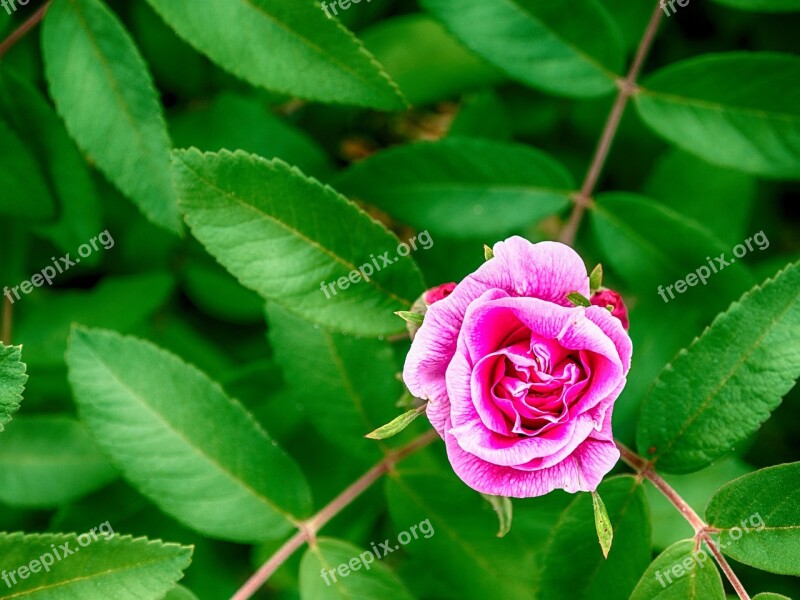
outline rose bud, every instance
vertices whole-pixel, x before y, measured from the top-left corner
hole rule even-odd
[[[613,405],[625,385],[632,352],[631,341],[620,321],[602,306],[574,307],[565,297],[571,291],[589,296],[589,280],[583,261],[570,247],[554,242],[531,243],[517,236],[494,245],[494,257],[460,282],[450,294],[430,305],[405,362],[403,378],[413,396],[428,399],[427,417],[444,441],[448,457],[457,475],[469,486],[485,494],[515,497],[541,496],[559,488],[569,492],[593,491],[620,458],[610,429]]]
[[[600,306],[605,308],[612,306],[611,315],[618,318],[627,332],[629,325],[628,312],[620,294],[614,290],[602,288],[595,293],[590,299],[591,305]]]

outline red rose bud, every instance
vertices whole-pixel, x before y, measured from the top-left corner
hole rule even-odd
[[[423,299],[426,304],[430,305],[449,296],[456,287],[456,283],[451,282],[437,286],[426,291],[423,295]]]
[[[627,309],[619,293],[610,289],[601,289],[593,295],[590,299],[591,304],[598,306],[604,307],[612,306],[611,315],[619,319],[626,332],[629,328],[629,321]]]

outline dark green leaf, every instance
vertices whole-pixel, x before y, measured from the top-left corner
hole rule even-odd
[[[342,192],[379,207],[398,219],[419,229],[458,238],[481,236],[492,238],[506,234],[561,211],[569,206],[569,195],[576,186],[571,176],[561,165],[547,155],[530,147],[468,138],[448,138],[438,142],[413,144],[382,152],[352,167],[337,179],[336,186]]]
[[[376,559],[374,552],[370,550],[364,551],[348,542],[327,538],[320,538],[305,552],[300,566],[299,587],[301,600],[414,600],[411,595],[397,576],[383,563]]]
[[[743,476],[731,482],[719,490],[711,499],[706,510],[706,518],[711,526],[721,530],[719,537],[719,546],[723,552],[740,562],[771,572],[788,575],[800,576],[800,473],[800,461],[766,468]]]
[[[711,555],[706,548],[695,552],[695,541],[690,539],[677,542],[660,554],[647,569],[632,594],[629,600],[722,600],[726,598],[721,579]]]
[[[719,315],[708,329],[687,349],[682,351],[657,379],[643,406],[637,437],[639,452],[666,472],[683,473],[695,471],[711,464],[756,430],[769,416],[800,375],[800,352],[797,345],[800,338],[800,267],[795,263],[745,294],[724,313]]]
[[[800,57],[775,53],[729,53],[696,57],[667,67],[646,79],[635,98],[639,113],[646,123],[660,135],[685,150],[711,163],[773,178],[800,178],[800,87],[786,86],[784,82],[800,80]]]
[[[553,527],[544,558],[541,592],[552,600],[606,600],[627,599],[650,560],[650,528],[648,507],[639,481],[630,475],[610,478],[599,486],[598,491],[605,500],[610,524],[614,532],[614,543],[606,559],[598,549],[598,539],[592,516],[592,499],[586,494],[579,494],[562,514]],[[576,571],[583,574],[579,579],[575,575]]]
[[[254,85],[312,100],[351,104],[381,109],[398,109],[404,106],[402,98],[393,82],[359,40],[336,20],[328,17],[320,5],[310,2],[287,2],[279,0],[147,0],[150,4],[179,35],[222,67]]]
[[[281,536],[292,530],[295,518],[305,516],[310,508],[309,491],[300,469],[269,437],[237,402],[227,397],[221,388],[202,373],[178,358],[147,342],[101,330],[74,329],[67,353],[70,380],[80,415],[100,445],[134,486],[163,510],[188,526],[211,537],[244,542],[256,542]]]
[[[182,208],[194,235],[244,285],[302,317],[330,328],[360,335],[378,335],[402,332],[404,324],[392,312],[409,308],[423,289],[422,278],[413,260],[407,256],[396,256],[398,239],[329,187],[325,187],[278,160],[269,161],[241,152],[200,153],[195,150],[174,152],[174,166]],[[372,268],[375,264],[382,266],[378,258],[384,251],[390,262],[383,270]],[[362,280],[359,264],[370,279]]]
[[[624,53],[621,35],[606,9],[594,0],[576,0],[570,3],[569,11],[565,11],[557,4],[532,0],[498,0],[488,3],[481,0],[422,0],[421,4],[470,48],[521,82],[555,94],[578,97],[604,94],[614,91],[614,81],[622,67]]]
[[[162,598],[175,584],[191,561],[193,547],[116,535],[107,538],[102,534],[106,531],[102,528],[95,541],[91,534],[44,534],[0,533],[0,571],[18,571],[22,565],[30,568],[25,580],[18,576],[8,598],[31,600],[47,600],[79,598],[83,600],[139,600],[145,598]],[[43,563],[51,561],[52,565],[43,570]],[[32,561],[37,561],[39,565],[32,565]]]
[[[70,134],[84,151],[89,154],[103,173],[127,196],[131,198],[152,222],[176,233],[182,230],[169,168],[169,140],[159,99],[148,70],[133,41],[116,16],[99,0],[59,0],[49,9],[42,33],[42,40],[45,70],[51,94]]]

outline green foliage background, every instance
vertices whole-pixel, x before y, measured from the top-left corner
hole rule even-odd
[[[558,238],[572,208],[616,94],[654,10],[655,1],[375,0],[353,4],[333,21],[312,0],[54,0],[42,24],[12,46],[0,59],[0,284],[12,288],[107,229],[114,242],[7,308],[0,366],[0,532],[0,569],[13,569],[107,520],[121,536],[9,591],[29,598],[228,598],[307,519],[385,455],[430,427],[420,418],[399,436],[377,443],[362,436],[398,415],[403,388],[397,377],[409,345],[396,310],[406,310],[426,287],[463,278],[483,261],[483,246],[517,233],[535,241]],[[800,598],[800,395],[793,385],[800,373],[800,5],[796,0],[695,0],[663,20],[574,244],[590,267],[603,263],[606,285],[622,292],[630,309],[635,362],[614,414],[616,437],[662,468],[670,484],[712,525],[725,531],[759,510],[767,527],[727,551],[746,589]],[[400,463],[324,527],[319,545],[296,552],[255,596],[265,598],[476,598],[725,598],[721,580],[711,568],[663,592],[652,574],[690,554],[692,529],[664,498],[620,466],[599,488],[616,533],[608,561],[599,553],[589,495],[514,500],[511,532],[499,540],[493,506],[455,478],[439,442]],[[427,518],[437,531],[328,588],[318,575],[322,566],[336,565]],[[424,230],[435,242],[329,300],[319,288]],[[657,292],[760,232],[770,241],[666,304]],[[10,16],[0,9],[0,36],[5,37],[42,5],[31,3]]]

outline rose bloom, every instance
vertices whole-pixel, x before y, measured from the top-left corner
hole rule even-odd
[[[613,404],[625,385],[633,345],[619,319],[602,306],[575,307],[565,297],[575,290],[588,298],[590,292],[587,271],[580,257],[570,247],[554,242],[531,243],[517,236],[494,245],[494,257],[458,284],[450,294],[430,305],[406,360],[403,377],[412,394],[428,400],[427,416],[445,443],[448,457],[457,475],[470,487],[487,494],[514,497],[540,496],[559,488],[571,492],[594,490],[620,457],[612,437],[611,424]]]

